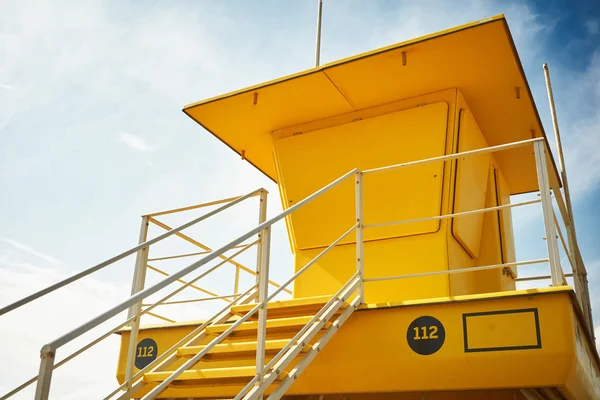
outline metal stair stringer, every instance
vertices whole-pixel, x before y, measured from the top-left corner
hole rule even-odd
[[[262,381],[247,391],[243,389],[233,400],[260,400],[267,389],[284,371],[297,356],[315,336],[321,332],[326,323],[332,318],[360,286],[360,277],[356,273],[339,292],[333,296],[332,300],[327,304],[316,314],[314,319],[305,326],[305,330],[300,338],[291,339],[295,342],[277,362],[266,372]],[[362,302],[361,296],[357,295],[332,324],[310,349],[306,354],[279,385],[269,399],[275,400],[281,398],[293,383],[353,312]],[[275,392],[280,393],[274,397]]]
[[[281,382],[271,395],[266,400],[279,400],[300,375],[324,347],[331,338],[350,316],[353,312],[360,304],[360,299],[357,297],[352,301],[350,305],[336,320],[333,324],[310,349],[306,354]]]

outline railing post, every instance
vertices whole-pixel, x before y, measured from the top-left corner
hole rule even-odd
[[[132,385],[132,378],[134,374],[135,356],[140,323],[142,304],[142,299],[139,302],[131,306],[128,311],[128,319],[136,315],[136,317],[131,324],[130,337],[128,347],[128,354],[125,375],[125,379],[126,385],[125,390],[129,390]],[[150,248],[146,247],[141,249],[137,252],[135,268],[133,278],[131,293],[132,296],[144,289],[149,249]],[[147,239],[149,220],[147,216],[143,216],[140,232],[139,243],[144,243]]]
[[[548,253],[548,257],[550,265],[550,269],[552,280],[552,286],[560,286],[564,284],[562,270],[558,250],[558,245],[556,235],[556,228],[554,224],[553,209],[548,176],[548,172],[546,160],[546,150],[544,141],[538,141],[534,143],[534,150],[536,162],[536,167],[541,201]]]
[[[265,222],[267,217],[267,197],[268,191],[264,190],[260,192],[259,201],[259,212],[258,223],[259,225]],[[256,283],[258,286],[260,282],[259,273],[263,255],[262,250],[263,244],[262,239],[264,231],[259,231],[258,236],[257,252],[256,273]]]
[[[264,374],[265,358],[266,329],[267,317],[268,290],[269,272],[270,244],[270,238],[271,228],[270,226],[259,232],[260,240],[258,246],[258,263],[257,267],[258,299],[260,306],[258,313],[258,326],[257,339],[256,362],[256,386],[260,386],[262,382]],[[261,202],[260,219],[266,219],[266,191],[261,194]]]
[[[365,300],[364,276],[364,240],[363,231],[364,227],[363,210],[363,188],[362,181],[363,175],[361,171],[357,171],[355,177],[356,187],[355,191],[356,201],[355,199],[357,225],[356,230],[356,255],[357,269],[360,281],[359,288],[360,303],[363,304]]]
[[[40,356],[41,358],[39,373],[37,383],[35,395],[34,400],[47,400],[49,396],[49,393],[52,375],[54,367],[55,355],[55,350],[51,349],[48,345],[42,347]]]

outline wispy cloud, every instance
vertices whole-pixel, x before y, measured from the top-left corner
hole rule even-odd
[[[0,84],[0,89],[3,89],[7,91],[15,91],[15,89],[12,85],[8,84]]]
[[[585,22],[585,25],[588,31],[588,33],[593,34],[598,34],[600,29],[598,21],[592,20]]]
[[[15,248],[23,251],[29,254],[33,255],[50,263],[57,265],[63,265],[63,262],[55,258],[37,251],[31,247],[18,241],[12,239],[6,238],[0,238],[3,241],[9,244]]]
[[[125,132],[120,134],[118,138],[119,140],[132,149],[141,152],[154,152],[155,148],[147,143],[147,141],[141,136]]]
[[[600,131],[600,109],[596,106],[600,104],[600,53],[595,53],[587,69],[574,83],[570,91],[566,96],[568,103],[574,99],[584,99],[584,101],[574,101],[587,110],[580,120],[571,121],[567,119],[563,125],[566,142],[566,149],[565,154],[569,178],[574,197],[583,196],[594,191],[600,182],[600,154],[598,150],[600,146],[600,136],[596,133]]]

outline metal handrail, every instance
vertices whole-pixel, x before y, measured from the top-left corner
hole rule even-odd
[[[429,217],[425,217],[416,219],[404,220],[381,223],[371,224],[366,224],[362,227],[366,228],[370,228],[381,227],[385,226],[406,224],[430,221],[433,220],[440,220],[447,219],[469,215],[512,208],[522,206],[534,204],[542,202],[537,198],[536,200],[527,201],[485,208],[455,213]]]
[[[199,302],[210,301],[214,300],[235,298],[236,297],[241,296],[241,294],[232,294],[230,295],[216,296],[212,297],[208,297],[193,299],[188,299],[175,301],[167,302],[162,303],[161,306],[170,305],[182,304]],[[147,303],[143,303],[142,306],[147,306],[152,305]]]
[[[213,251],[209,247],[193,239],[182,233],[178,232],[177,231],[176,235],[185,240],[207,251]],[[229,262],[237,268],[241,269],[250,274],[256,276],[256,273],[247,267],[235,261]],[[159,221],[155,218],[149,217],[149,222],[150,222],[162,228],[167,230],[172,229],[163,222]],[[279,287],[280,285],[273,281],[269,280],[269,284],[275,287]],[[221,254],[217,257],[224,259],[226,255]],[[239,246],[234,246],[228,250],[230,250]],[[291,290],[287,292],[291,295]]]
[[[357,284],[356,280],[360,278],[359,274],[357,271],[330,299],[316,314],[308,323],[304,325],[301,329],[271,360],[264,368],[267,371],[271,369],[286,353],[306,332],[326,311],[352,284]],[[254,376],[250,381],[238,394],[233,400],[240,400],[255,383],[259,380],[259,376]]]
[[[181,278],[220,256],[225,252],[264,230],[268,230],[275,222],[279,221],[306,204],[325,193],[355,174],[358,170],[354,169],[349,172],[272,218],[266,221],[234,240],[210,253],[206,256],[150,287],[136,293],[121,303],[42,347],[41,352],[40,376],[44,375],[41,384],[38,380],[38,389],[43,392],[49,390],[49,380],[53,367],[55,352],[59,348],[121,312],[140,302],[145,298],[157,292]],[[151,240],[142,243],[128,252],[132,254],[160,240],[213,215],[219,211],[215,210],[207,214]],[[219,210],[232,206],[262,190],[260,189],[237,199],[233,202],[219,208]],[[143,311],[147,311],[158,305],[156,304]],[[259,303],[256,308],[260,307],[262,303]],[[183,289],[183,287],[176,290],[176,292]],[[223,262],[229,261],[230,257]]]
[[[495,269],[513,266],[537,264],[548,262],[548,258],[544,259],[540,259],[518,262],[513,262],[466,268],[455,269],[451,270],[435,271],[413,274],[402,275],[371,278],[365,278],[364,282],[371,282],[391,280],[422,277],[428,276],[456,274],[468,272],[473,272],[492,269]]]
[[[199,291],[207,294],[214,297],[219,295],[215,293],[209,291],[198,286],[192,285],[188,286]],[[164,276],[170,276],[170,274],[165,271],[162,270],[148,264],[146,266],[147,268],[156,272]],[[178,282],[184,284],[188,282],[182,279],[179,279]]]
[[[214,339],[200,352],[173,371],[168,378],[152,389],[143,399],[150,399],[159,394],[179,375],[197,362],[238,327],[259,311],[259,321],[264,326],[264,314],[266,310],[266,304],[282,291],[290,284],[353,231],[357,230],[357,248],[362,245],[362,229],[383,226],[453,218],[467,215],[511,208],[541,202],[547,218],[549,197],[547,168],[544,157],[544,138],[537,138],[528,140],[463,152],[361,171],[357,168],[350,171],[274,217],[261,223],[253,229],[215,250],[208,252],[206,256],[150,287],[134,294],[126,300],[77,328],[44,346],[42,350],[42,365],[49,357],[53,361],[55,350],[105,321],[162,289],[218,257],[226,259],[222,262],[154,304],[144,310],[139,314],[130,318],[129,321],[160,305],[164,305],[164,301],[258,242],[251,243],[231,257],[225,258],[224,253],[234,248],[239,248],[240,244],[256,234],[267,234],[264,238],[268,243],[272,225],[354,175],[357,177],[357,223],[315,257],[275,291],[271,296],[260,294],[260,299],[253,308]],[[456,213],[410,220],[364,225],[362,221],[362,175],[377,172],[435,162],[440,162],[516,148],[534,144],[540,185],[541,199]],[[416,274],[371,278],[365,278],[362,269],[362,254],[358,259],[358,271],[340,290],[347,289],[355,279],[353,290],[365,282],[369,282],[437,275],[445,275],[485,270],[520,265],[526,265],[550,262],[553,277],[559,269],[562,274],[560,264],[556,270],[555,254],[549,254],[549,258],[519,262],[513,262],[453,270],[428,272]],[[143,243],[130,250],[129,255],[172,234],[181,235],[180,231],[220,211],[214,211],[169,231],[163,235]],[[266,366],[266,370],[272,368],[310,327],[309,322]],[[125,382],[115,393],[123,387],[127,387],[129,392],[134,389],[130,386],[144,373],[140,371]],[[263,190],[259,190],[238,198],[219,209],[225,209]],[[263,362],[259,373],[257,364],[257,374],[249,385],[263,380],[265,367]],[[334,296],[330,300],[310,322],[315,322],[325,309],[335,301],[338,296]],[[266,285],[268,278],[268,271],[265,280],[261,275],[260,282],[251,289],[259,288],[259,293],[263,290],[260,285]],[[163,360],[179,345],[181,341],[162,354]],[[222,311],[211,318],[212,321],[233,305],[229,303]],[[234,304],[244,296],[219,296],[220,297],[234,297]],[[363,301],[364,292],[361,287],[357,296]],[[554,215],[555,222],[563,243],[564,239]],[[259,337],[264,341],[264,331],[259,330]],[[165,212],[185,211],[184,208]],[[198,301],[211,300],[207,298],[194,300]],[[166,304],[177,304],[182,302],[172,302]],[[196,334],[202,331],[197,329]],[[359,218],[359,207],[361,211]]]
[[[255,235],[264,229],[269,227],[275,223],[329,190],[353,175],[359,170],[354,169],[341,177],[287,209],[239,237],[224,245],[200,260],[177,272],[152,286],[137,293],[126,300],[75,329],[49,343],[43,347],[43,352],[50,353],[110,318],[127,309],[143,299],[155,293],[179,279],[216,258],[224,252]],[[137,246],[138,250],[145,246]]]
[[[31,302],[52,292],[76,281],[86,276],[96,272],[118,261],[166,238],[198,223],[241,202],[247,199],[255,196],[265,189],[261,188],[239,197],[229,203],[226,204],[201,216],[179,226],[163,234],[139,244],[123,252],[118,255],[85,270],[75,274],[70,277],[28,296],[0,309],[0,316]]]
[[[543,142],[545,138],[536,138],[499,145],[486,147],[474,150],[451,154],[403,163],[382,167],[375,168],[361,171],[364,174],[368,174],[378,172],[386,171],[399,168],[425,164],[429,163],[453,160],[458,158],[484,154],[507,150],[520,147],[538,142]]]
[[[159,394],[179,375],[195,364],[215,346],[225,339],[229,334],[245,321],[258,312],[260,308],[264,306],[263,302],[259,302],[239,320],[237,321],[218,337],[214,339],[199,353],[184,363],[167,378],[141,399],[152,399]],[[265,301],[267,303],[273,299],[291,283],[334,247],[357,227],[359,224],[355,224],[338,238],[332,244],[322,251],[268,297]],[[299,335],[303,334],[321,314],[320,311],[309,323],[300,330]],[[269,369],[278,358],[285,353],[279,352],[271,361],[265,369]],[[353,279],[357,277],[357,273],[339,290],[341,292],[346,289]],[[323,309],[325,309],[333,303],[338,296],[334,296],[326,305]],[[287,351],[292,344],[294,340],[293,338],[292,341],[283,348]]]
[[[53,367],[54,370],[100,342],[123,328],[135,319],[137,316],[132,316],[96,339],[90,342],[58,362]],[[209,274],[227,262],[227,260],[224,260],[219,263],[184,285],[155,302],[149,305],[148,308],[141,310],[140,315],[152,314],[150,311],[160,305],[164,304],[165,301],[177,294],[187,287],[193,285],[193,283]],[[9,398],[38,380],[38,376],[35,376],[1,397],[0,400],[4,400]],[[257,240],[248,244],[243,248],[228,258],[233,258],[241,254],[256,244]],[[257,286],[255,284],[252,288],[226,306],[225,310],[229,308],[241,298]],[[221,311],[206,322],[209,322],[224,311]]]
[[[144,368],[138,371],[132,378],[133,381],[137,381],[143,374],[156,367],[178,348],[190,341],[195,336],[199,334],[219,316],[231,309],[232,305],[234,305],[257,288],[257,285],[254,285],[242,294],[231,303],[225,306],[211,317],[170,347]],[[107,400],[126,387],[129,382],[124,382],[124,383],[108,395],[104,400]]]
[[[212,252],[212,250],[208,251],[208,250],[204,251],[191,253],[188,253],[176,255],[151,258],[147,260],[148,262],[153,261],[160,261],[172,259],[191,257],[194,256],[207,254],[211,252]],[[240,245],[239,246],[235,246],[231,249],[237,248],[241,248],[245,245]]]
[[[327,253],[349,234],[357,228],[358,224],[355,224],[331,244],[323,250],[303,267],[299,270],[290,278],[269,296],[267,301],[270,301],[276,297],[286,287],[298,277],[302,274]]]

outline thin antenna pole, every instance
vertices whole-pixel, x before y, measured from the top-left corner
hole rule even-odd
[[[557,148],[561,178],[564,190],[565,200],[570,225],[571,247],[575,260],[574,271],[574,278],[576,289],[581,300],[582,306],[587,324],[592,337],[594,337],[594,327],[592,321],[592,316],[587,277],[587,272],[583,263],[578,247],[576,236],[572,206],[564,159],[563,150],[557,118],[553,93],[548,64],[544,62],[543,67],[553,126]]]
[[[548,64],[544,62],[543,66],[551,114],[554,133],[557,146],[557,150],[559,161],[559,165],[564,188],[566,204],[571,220],[573,222],[573,217],[571,201],[569,188],[566,173],[563,151],[557,117],[553,93]]]
[[[321,31],[322,9],[322,0],[317,0],[318,2],[318,10],[317,25],[316,46],[315,66],[318,67],[320,64],[320,53],[321,35]]]

